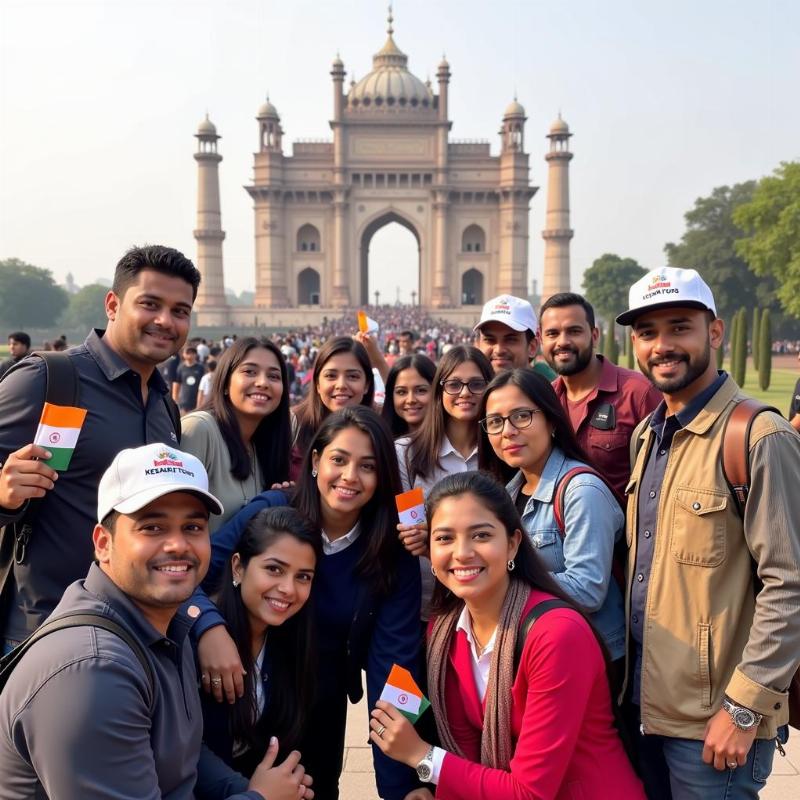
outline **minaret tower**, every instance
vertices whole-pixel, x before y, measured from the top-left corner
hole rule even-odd
[[[336,308],[348,308],[351,300],[348,282],[348,270],[349,264],[347,231],[348,211],[348,193],[346,167],[347,138],[347,127],[343,122],[345,101],[344,84],[346,73],[343,62],[337,52],[331,71],[334,93],[334,110],[333,119],[330,124],[333,131],[334,143],[333,198],[334,220],[334,261],[332,290],[330,304]]]
[[[502,139],[500,159],[500,204],[499,260],[495,287],[492,292],[498,294],[509,294],[523,298],[527,297],[527,267],[529,203],[537,188],[529,186],[529,156],[524,150],[524,127],[526,119],[525,109],[515,98],[505,111],[500,132]]]
[[[545,243],[543,284],[541,297],[543,301],[557,293],[570,291],[570,241],[574,233],[570,226],[569,185],[569,163],[573,156],[569,149],[569,139],[572,135],[560,115],[552,125],[548,137],[550,141],[550,151],[544,156],[549,165],[548,193],[546,217],[546,228],[542,233]]]
[[[431,306],[438,308],[444,308],[453,305],[449,289],[450,271],[447,261],[448,213],[449,208],[448,141],[451,124],[448,118],[448,86],[451,76],[449,65],[444,55],[437,69],[437,78],[439,90],[438,103],[438,127],[436,141],[436,166],[433,210],[434,208],[435,243],[434,276]]]
[[[202,276],[195,305],[204,325],[226,325],[228,308],[224,288],[222,245],[226,233],[221,229],[221,213],[218,166],[223,157],[217,152],[218,133],[207,115],[199,125],[195,135],[198,141],[197,150],[194,155],[198,169],[197,224],[194,234],[197,244],[197,267]]]

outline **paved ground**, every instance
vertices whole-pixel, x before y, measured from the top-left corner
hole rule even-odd
[[[372,765],[371,748],[366,744],[367,730],[367,703],[363,702],[357,706],[349,706],[344,772],[340,784],[340,800],[379,800],[375,787]],[[786,747],[787,758],[782,758],[776,753],[772,774],[765,788],[760,795],[761,800],[800,800],[800,732],[792,729],[792,735]]]

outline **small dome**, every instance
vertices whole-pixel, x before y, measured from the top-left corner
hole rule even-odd
[[[203,120],[199,124],[197,130],[197,135],[212,136],[217,136],[217,131],[215,125],[210,121],[208,113]]]
[[[504,113],[504,118],[513,116],[520,117],[525,117],[525,110],[523,106],[515,98],[507,107]]]
[[[552,135],[569,134],[569,128],[566,122],[562,119],[560,113],[558,117],[553,123],[550,128],[550,134]]]
[[[343,68],[344,64],[341,58],[339,53],[337,52],[336,56],[332,63],[332,67],[336,69]]]
[[[450,70],[449,69],[450,65],[445,56],[443,55],[442,59],[439,63],[438,67],[438,71]]]
[[[259,108],[257,114],[257,119],[270,118],[280,119],[279,115],[276,108],[270,101],[268,95],[266,100]]]

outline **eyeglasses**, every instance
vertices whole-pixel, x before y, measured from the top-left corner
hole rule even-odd
[[[541,409],[523,408],[519,408],[513,410],[508,416],[496,415],[490,415],[479,422],[481,426],[486,433],[490,435],[496,435],[502,433],[507,419],[515,429],[520,430],[527,428],[531,425],[535,414],[541,413]]]
[[[443,388],[445,393],[452,395],[459,395],[465,386],[471,394],[481,394],[485,389],[487,385],[487,380],[474,378],[466,382],[456,379],[441,380],[440,384]]]

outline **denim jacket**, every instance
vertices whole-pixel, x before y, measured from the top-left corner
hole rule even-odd
[[[604,640],[613,661],[623,656],[625,644],[625,619],[622,593],[611,575],[614,544],[624,531],[624,515],[618,503],[603,481],[593,475],[581,474],[571,479],[564,496],[564,520],[566,535],[562,540],[555,518],[553,497],[560,478],[574,467],[583,466],[581,462],[567,458],[559,448],[554,447],[546,463],[536,490],[527,502],[522,518],[523,525],[537,553],[565,593],[590,614],[591,621]],[[507,485],[507,490],[514,501],[526,481],[520,471]]]

